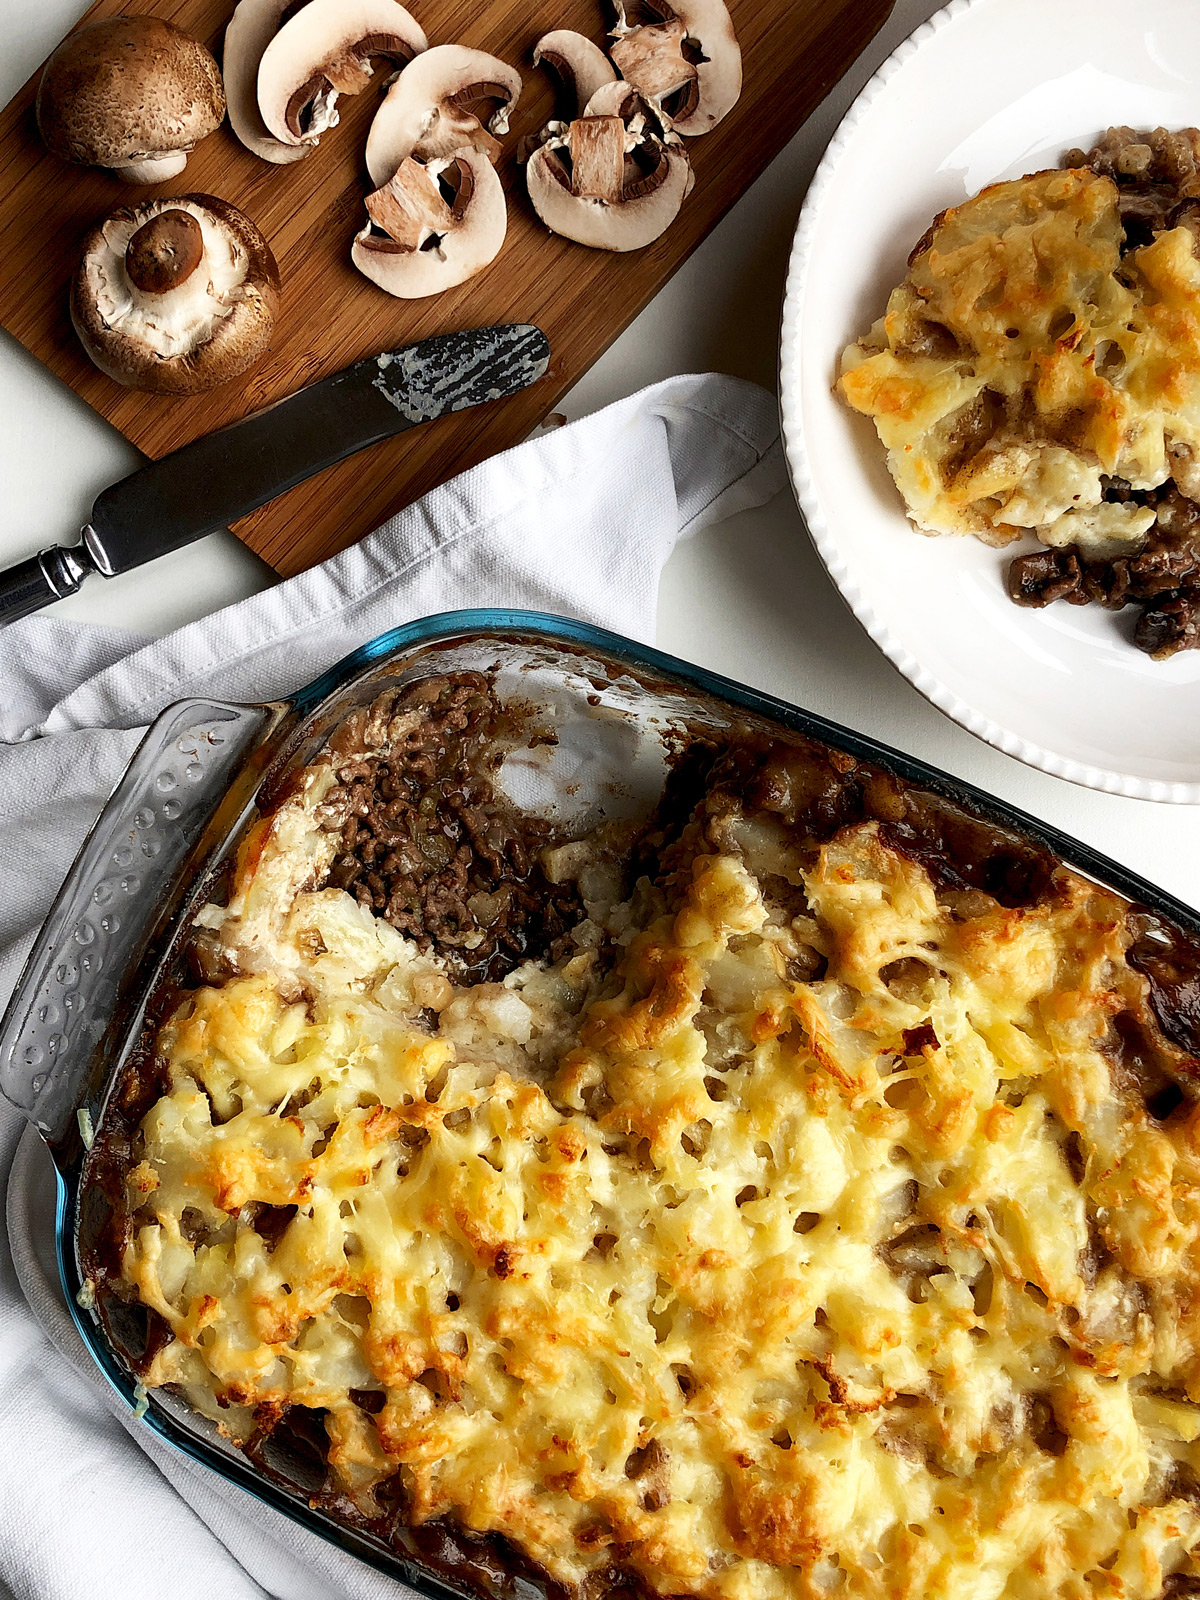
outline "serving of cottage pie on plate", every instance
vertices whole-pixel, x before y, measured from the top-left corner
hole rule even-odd
[[[1018,605],[1097,602],[1112,610],[1142,605],[1132,642],[1157,660],[1200,647],[1200,287],[1200,130],[1114,128],[1090,152],[1068,151],[1060,168],[993,185],[937,218],[914,248],[904,282],[891,294],[885,316],[844,352],[837,391],[854,409],[874,419],[911,521],[923,532],[971,535],[1003,547],[1032,532],[1045,549],[1010,562],[1007,588]]]
[[[892,661],[941,709],[1009,753],[1073,780],[1144,798],[1200,802],[1200,584],[1197,580],[1197,427],[1200,422],[1200,264],[1196,252],[1200,45],[1185,5],[1157,0],[1137,12],[1100,0],[1082,33],[1068,0],[952,4],[905,44],[867,87],[836,135],[806,202],[794,250],[781,346],[782,410],[792,476],[815,545],[843,596]]]

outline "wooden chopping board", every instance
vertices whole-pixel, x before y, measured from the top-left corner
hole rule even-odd
[[[367,354],[447,330],[507,321],[536,322],[549,336],[553,357],[546,378],[518,396],[424,426],[357,454],[235,524],[236,534],[284,576],[303,570],[363,536],[394,512],[459,471],[523,440],[634,317],[777,153],[883,24],[893,0],[728,0],[744,62],[744,92],[733,112],[710,134],[687,142],[697,182],[675,222],[652,247],[624,255],[592,251],[548,233],[529,204],[515,150],[555,113],[553,83],[530,59],[537,37],[555,27],[573,27],[602,44],[613,15],[602,0],[411,0],[410,8],[432,43],[458,42],[491,52],[518,66],[526,82],[498,165],[510,198],[508,232],[500,257],[472,281],[425,301],[393,300],[353,270],[350,243],[364,216],[366,134],[388,73],[381,69],[364,94],[339,99],[340,122],[306,159],[287,167],[268,166],[243,148],[226,125],[197,148],[180,177],[156,187],[132,188],[97,170],[65,165],[46,153],[38,137],[33,109],[38,73],[0,115],[0,323],[146,454],[156,458]],[[68,287],[83,233],[105,211],[140,197],[190,192],[219,194],[254,219],[272,246],[284,278],[281,311],[271,352],[246,376],[200,396],[174,399],[126,390],[91,366],[74,336],[67,310]],[[85,21],[140,9],[166,17],[208,44],[217,56],[234,0],[149,0],[141,6],[98,0]]]

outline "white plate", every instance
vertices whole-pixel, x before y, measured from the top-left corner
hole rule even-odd
[[[1200,124],[1200,20],[1193,0],[955,0],[900,46],[858,97],[830,145],[806,200],[793,246],[781,334],[781,404],[786,448],[795,491],[821,558],[852,610],[885,654],[934,704],[970,731],[1032,766],[1092,787],[1138,798],[1200,804],[1200,650],[1155,663],[1127,642],[1136,615],[1059,604],[1038,612],[1017,608],[1007,597],[1002,581],[1010,555],[968,538],[922,538],[907,521],[872,423],[847,409],[831,392],[842,348],[871,325],[904,273],[908,252],[936,214],[993,181],[1056,165],[1065,149],[1087,145],[1109,124],[1175,127]]]

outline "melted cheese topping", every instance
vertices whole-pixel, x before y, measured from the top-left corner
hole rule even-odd
[[[753,1600],[830,1595],[965,1600],[1156,1596],[1200,1540],[1200,1363],[1197,1346],[1198,1116],[1185,1108],[1161,1125],[1148,1114],[1107,1044],[1110,1020],[1143,981],[1125,965],[1125,903],[1064,872],[1031,909],[939,898],[923,866],[889,848],[873,822],[844,829],[812,859],[774,821],[731,817],[713,826],[671,898],[643,882],[626,905],[593,904],[569,960],[455,992],[430,959],[339,891],[304,888],[303,819],[319,801],[319,782],[250,842],[220,940],[235,949],[259,884],[275,884],[272,963],[188,995],[160,1035],[171,1087],[146,1118],[129,1189],[136,1213],[124,1278],[171,1329],[145,1381],[174,1384],[240,1441],[293,1405],[323,1412],[334,1481],[370,1517],[379,1485],[400,1472],[409,1524],[447,1515],[469,1530],[503,1532],[568,1589],[616,1567],[655,1593]],[[623,952],[607,980],[596,955],[603,934]]]
[[[1146,507],[1103,503],[1101,475],[1124,477],[1135,488],[1152,488],[1167,480],[1172,450],[1189,460],[1200,445],[1200,267],[1191,230],[1177,226],[1121,257],[1123,234],[1116,184],[1081,168],[1047,172],[993,186],[940,216],[914,255],[906,279],[892,292],[884,319],[845,352],[838,391],[852,407],[873,419],[911,518],[924,533],[971,533],[991,544],[1004,544],[1034,529],[1046,544],[1077,544],[1088,558],[1137,550],[1154,516]]]

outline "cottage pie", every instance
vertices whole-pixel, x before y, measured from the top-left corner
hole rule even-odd
[[[1090,152],[1068,151],[1063,168],[995,184],[937,217],[910,257],[906,278],[891,294],[884,317],[844,353],[838,391],[851,406],[874,421],[910,518],[926,534],[969,534],[998,547],[1033,533],[1044,548],[1011,563],[1008,591],[1019,604],[1044,605],[1055,599],[1144,608],[1136,630],[1137,646],[1160,658],[1200,644],[1200,204],[1200,131],[1109,131]]]
[[[1200,1591],[1200,1114],[1193,1096],[1200,1015],[1196,952],[1177,931],[951,804],[825,747],[746,731],[690,744],[650,822],[568,841],[505,811],[484,756],[500,715],[487,680],[460,673],[392,693],[352,720],[245,839],[229,886],[197,919],[194,979],[166,1005],[154,1045],[104,1119],[87,1180],[110,1195],[114,1221],[87,1268],[98,1306],[144,1309],[143,1383],[172,1386],[269,1472],[292,1476],[306,1456],[311,1501],[483,1594],[508,1594],[506,1573],[536,1573],[551,1594],[755,1600],[1151,1597]]]

